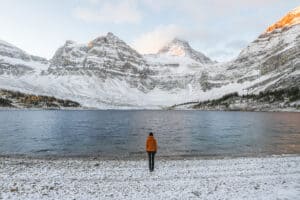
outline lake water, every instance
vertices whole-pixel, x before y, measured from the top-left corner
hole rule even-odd
[[[148,134],[151,130],[157,138],[159,148],[158,156],[238,156],[280,154],[300,154],[300,113],[274,113],[244,112],[214,112],[192,111],[48,111],[40,110],[38,111],[0,111],[0,155],[60,156],[80,156],[129,157],[144,156],[145,141]]]

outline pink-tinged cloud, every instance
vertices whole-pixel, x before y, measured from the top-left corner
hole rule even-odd
[[[143,54],[146,54],[157,53],[159,49],[161,49],[165,44],[169,42],[176,37],[180,37],[184,35],[185,31],[181,28],[175,25],[165,25],[167,26],[160,25],[153,30],[145,33],[137,37],[133,42],[132,46],[139,52]]]

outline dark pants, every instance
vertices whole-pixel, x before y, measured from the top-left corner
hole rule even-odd
[[[148,152],[149,164],[149,169],[150,171],[154,171],[154,161],[155,153],[157,152]]]

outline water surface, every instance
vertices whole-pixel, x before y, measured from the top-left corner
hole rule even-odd
[[[300,113],[270,113],[248,112],[215,112],[193,111],[70,111],[47,111],[43,110],[33,111],[17,111],[0,111],[0,154],[4,155],[57,156],[100,156],[114,157],[129,156],[144,156],[145,140],[150,131],[154,132],[157,139],[159,148],[158,155],[163,156],[236,156],[282,154],[300,154]]]

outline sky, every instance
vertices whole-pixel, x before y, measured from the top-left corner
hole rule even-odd
[[[300,0],[0,0],[0,39],[10,43],[22,49],[31,54],[40,56],[50,59],[58,48],[64,44],[66,40],[72,40],[81,43],[87,43],[97,37],[104,35],[108,32],[112,32],[140,53],[156,53],[162,46],[176,37],[187,40],[193,48],[205,54],[216,61],[228,61],[238,56],[239,52],[262,33],[272,24],[281,18],[289,11],[300,6]]]

